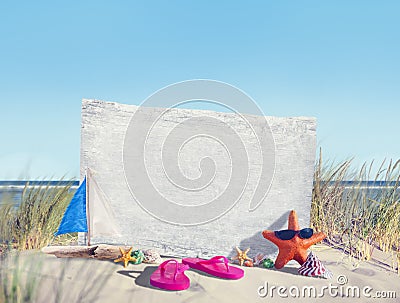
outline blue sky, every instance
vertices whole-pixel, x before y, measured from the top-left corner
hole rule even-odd
[[[79,173],[80,125],[81,98],[92,98],[138,105],[149,95],[158,89],[178,81],[201,78],[220,80],[236,86],[248,93],[260,106],[266,115],[289,116],[314,116],[318,118],[318,143],[322,148],[326,158],[339,161],[354,156],[356,165],[364,161],[400,158],[400,143],[398,133],[400,126],[400,38],[400,1],[240,1],[162,1],[66,1],[58,3],[51,1],[1,1],[0,7],[0,126],[2,130],[0,148],[0,179],[77,177]]]

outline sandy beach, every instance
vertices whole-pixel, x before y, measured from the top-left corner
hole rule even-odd
[[[244,268],[245,276],[240,280],[234,281],[219,279],[197,271],[191,270],[186,271],[186,275],[190,278],[191,284],[189,289],[182,291],[165,291],[152,287],[149,282],[149,277],[158,266],[154,264],[143,264],[135,265],[129,264],[127,268],[122,267],[122,263],[116,264],[111,261],[103,261],[91,259],[69,259],[59,258],[36,251],[22,252],[18,261],[13,261],[13,257],[3,264],[2,268],[19,266],[22,270],[22,277],[29,277],[36,285],[35,302],[115,302],[119,301],[130,302],[246,302],[290,302],[294,300],[298,302],[337,302],[341,300],[360,302],[398,302],[400,294],[400,276],[373,262],[363,262],[357,267],[352,266],[346,256],[341,252],[323,245],[316,245],[313,250],[328,269],[332,271],[334,275],[332,279],[313,278],[299,275],[297,271],[299,265],[292,263],[280,270],[259,268]],[[378,298],[378,296],[389,296],[392,298]]]

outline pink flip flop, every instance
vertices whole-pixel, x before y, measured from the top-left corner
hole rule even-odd
[[[190,281],[188,277],[184,273],[185,270],[189,269],[189,266],[178,262],[177,260],[171,259],[160,264],[156,271],[153,272],[150,278],[150,284],[156,287],[167,290],[184,290],[190,287]]]
[[[232,266],[228,264],[229,262],[227,258],[223,256],[216,256],[208,260],[196,258],[186,258],[182,259],[182,263],[187,265],[194,269],[196,269],[217,277],[227,279],[239,279],[244,276],[244,272],[242,269]]]

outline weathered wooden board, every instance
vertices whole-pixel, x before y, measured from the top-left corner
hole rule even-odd
[[[148,138],[146,148],[147,171],[154,185],[164,197],[178,204],[203,204],[211,201],[227,189],[230,176],[230,152],[208,138],[201,138],[182,148],[179,160],[180,169],[186,177],[194,179],[200,175],[199,162],[207,152],[216,164],[216,173],[210,183],[200,191],[183,191],[178,187],[173,185],[163,172],[163,164],[160,158],[165,140],[169,131],[187,119],[195,117],[201,133],[202,121],[218,133],[218,122],[214,126],[210,117],[220,121],[228,122],[239,135],[248,155],[248,181],[237,204],[220,217],[205,224],[196,224],[192,226],[166,223],[150,213],[135,200],[128,185],[124,169],[124,146],[126,131],[133,115],[140,107],[115,103],[84,99],[82,105],[81,162],[81,178],[87,166],[91,169],[99,185],[108,199],[121,231],[121,237],[114,236],[93,238],[92,243],[126,244],[144,248],[154,248],[164,255],[209,257],[216,254],[233,255],[235,245],[244,248],[251,247],[251,253],[262,252],[271,256],[276,253],[276,248],[261,236],[262,229],[276,229],[286,228],[288,212],[293,208],[297,211],[301,227],[309,226],[312,185],[316,145],[316,118],[300,117],[262,117],[245,115],[254,127],[263,128],[262,120],[267,120],[274,139],[274,152],[275,170],[271,185],[268,192],[269,184],[259,184],[265,187],[266,197],[255,211],[249,211],[249,203],[258,184],[261,167],[259,153],[251,130],[238,115],[208,111],[175,109],[158,120],[160,127]],[[147,108],[146,113],[150,120],[161,113],[159,108]],[[169,211],[160,204],[160,215]],[[139,143],[137,148],[144,149]]]

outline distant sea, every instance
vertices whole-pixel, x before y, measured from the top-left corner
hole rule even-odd
[[[52,187],[71,185],[71,181],[0,181],[0,204],[6,203],[11,201],[17,204],[20,202],[23,191],[28,182],[28,187],[41,186],[46,186],[48,185]],[[76,190],[79,185],[79,181],[72,181],[71,190]]]
[[[12,201],[16,204],[20,202],[23,190],[27,183],[29,182],[29,187],[36,186],[46,186],[48,185],[53,187],[69,185],[71,181],[0,181],[0,204]],[[345,188],[351,189],[354,185],[358,185],[362,188],[368,188],[369,193],[368,195],[372,196],[376,196],[379,192],[387,189],[394,186],[396,182],[389,182],[365,181],[361,183],[357,182],[356,184],[352,181],[343,181],[342,183]],[[71,192],[77,189],[79,185],[79,181],[72,181],[72,183]],[[398,191],[397,194],[400,194]],[[400,191],[399,187],[398,190]]]

